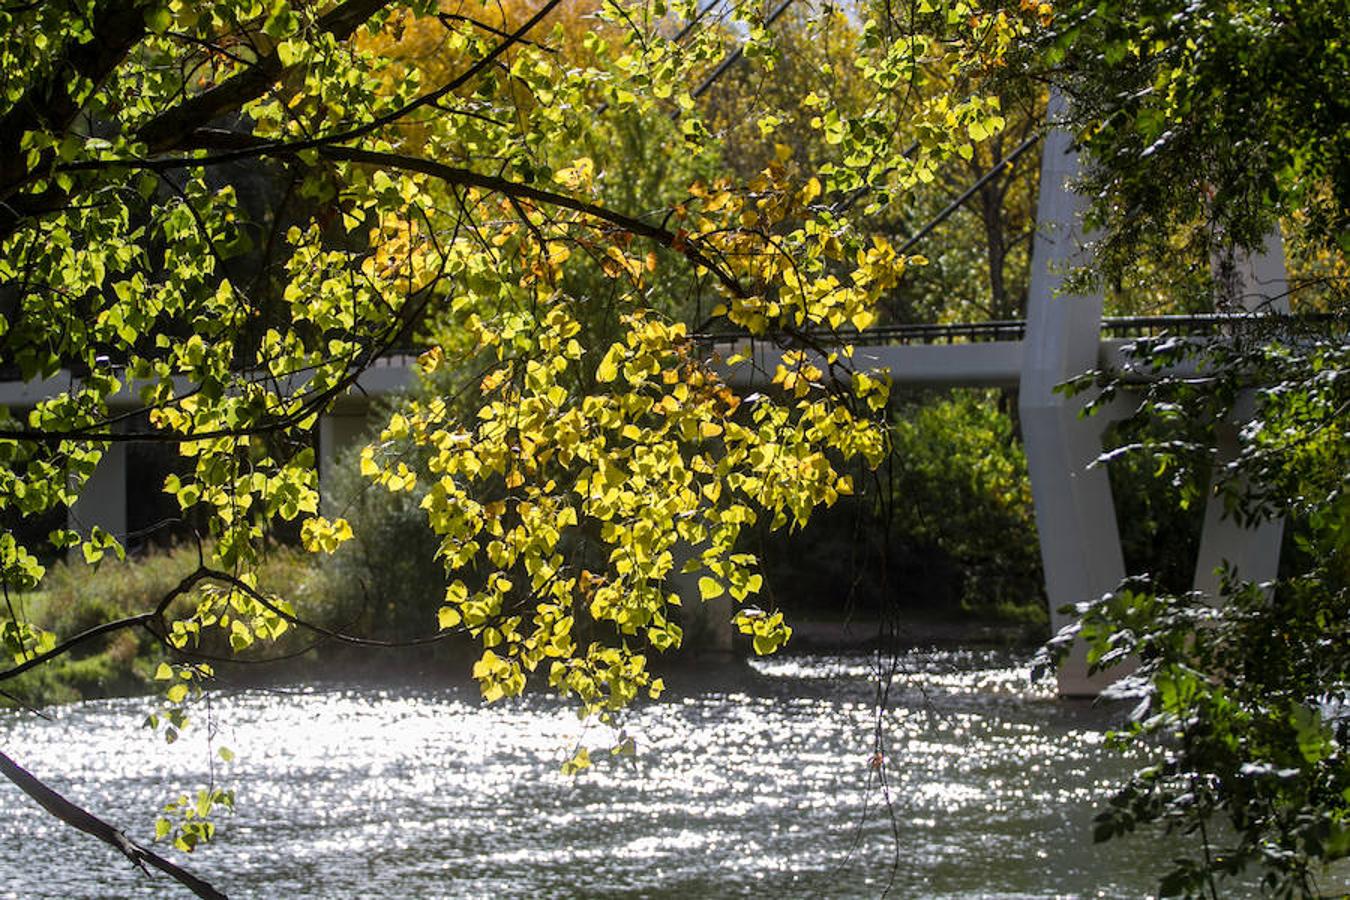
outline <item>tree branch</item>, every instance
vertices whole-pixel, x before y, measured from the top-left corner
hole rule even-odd
[[[687,237],[682,237],[664,228],[586,201],[497,176],[488,175],[414,156],[330,144],[322,138],[291,144],[277,144],[243,133],[217,129],[199,129],[190,137],[195,146],[207,148],[220,147],[239,148],[206,157],[178,157],[143,160],[123,159],[76,162],[61,166],[61,170],[74,171],[123,167],[153,171],[204,166],[236,161],[247,157],[280,156],[291,157],[303,149],[315,150],[326,159],[427,174],[448,184],[479,188],[516,199],[525,198],[555,207],[567,209],[607,222],[621,230],[671,249],[709,271],[736,297],[746,297],[745,290],[732,274],[712,261]],[[335,135],[331,140],[346,139]]]
[[[56,62],[49,75],[31,86],[9,111],[0,117],[0,202],[6,201],[32,177],[34,169],[28,165],[26,154],[19,152],[20,143],[25,134],[44,127],[62,135],[80,112],[81,104],[71,92],[71,83],[83,80],[99,85],[112,73],[128,52],[145,34],[144,5],[140,3],[105,2],[94,8],[92,27],[94,38],[87,43],[70,42],[65,50],[64,57]]]
[[[69,652],[75,648],[96,638],[128,628],[139,626],[148,627],[152,622],[161,621],[165,610],[173,600],[190,590],[199,582],[215,574],[203,566],[198,567],[163,597],[153,610],[133,616],[126,617],[94,626],[64,641],[52,649],[0,673],[0,682],[11,679]]]
[[[362,125],[341,132],[298,141],[249,141],[242,147],[204,159],[147,161],[93,160],[60,166],[62,171],[99,171],[123,166],[166,169],[220,164],[268,155],[275,156],[358,139],[395,122],[420,107],[437,104],[440,99],[464,86],[488,67],[548,15],[562,0],[549,0],[533,16],[450,82]],[[263,56],[256,67],[231,78],[216,89],[190,99],[151,121],[137,134],[156,150],[179,146],[202,125],[263,93],[282,71],[274,53]],[[22,133],[5,122],[15,111],[0,120],[0,238],[6,236],[27,216],[50,211],[64,201],[57,197],[38,203],[6,203],[32,175],[17,148]],[[319,20],[337,37],[347,36],[389,0],[350,0]],[[115,59],[109,59],[101,81],[145,32],[139,6],[135,18],[140,27]]]
[[[355,140],[393,123],[423,106],[433,105],[443,97],[462,87],[487,68],[510,47],[522,40],[524,35],[557,6],[562,0],[549,0],[542,8],[523,25],[448,83],[366,123],[340,132],[296,141],[270,140],[254,138],[241,148],[207,157],[149,160],[95,160],[69,164],[60,167],[63,171],[100,170],[123,166],[135,168],[177,168],[214,165],[266,156],[290,155],[300,151]]]
[[[134,842],[118,829],[75,804],[46,785],[4,753],[0,751],[0,772],[57,819],[110,845],[126,856],[129,861],[148,875],[144,864],[148,863],[178,881],[199,897],[209,900],[227,900],[225,894],[168,860]]]
[[[714,263],[686,237],[682,239],[676,233],[633,217],[576,198],[502,178],[447,165],[418,157],[346,147],[326,146],[318,150],[325,158],[426,174],[447,183],[487,190],[515,199],[528,199],[552,206],[571,210],[606,222],[632,235],[645,238],[683,255],[691,262],[712,272],[724,286],[737,297],[745,296],[744,289],[734,276]]]
[[[137,131],[136,137],[146,143],[151,152],[159,152],[175,147],[196,129],[230,112],[238,110],[246,103],[260,96],[288,70],[280,61],[277,51],[273,49],[258,59],[251,67],[239,72],[209,90],[191,97],[174,107],[154,117]],[[319,32],[329,34],[339,41],[347,39],[356,29],[388,4],[391,0],[348,0],[320,17],[317,24]]]

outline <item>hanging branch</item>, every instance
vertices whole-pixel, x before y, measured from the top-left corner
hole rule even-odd
[[[199,897],[209,900],[227,900],[227,895],[165,858],[131,840],[123,832],[72,802],[46,785],[4,753],[0,751],[0,772],[48,812],[68,825],[86,833],[115,848],[149,877],[147,863],[168,875],[186,887]]]

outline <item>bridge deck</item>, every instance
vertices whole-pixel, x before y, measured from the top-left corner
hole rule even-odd
[[[854,366],[860,369],[886,369],[895,384],[928,387],[1016,387],[1021,379],[1026,322],[1022,320],[992,322],[883,326],[860,333],[834,335],[831,339],[855,344]],[[1187,316],[1152,316],[1103,319],[1098,354],[1099,367],[1119,371],[1125,366],[1124,346],[1136,338],[1165,334],[1193,341],[1215,340],[1238,329],[1268,325],[1325,326],[1328,316],[1265,316],[1210,314]],[[348,407],[363,405],[365,398],[386,396],[406,389],[415,382],[416,352],[398,352],[378,360],[362,374],[343,404]],[[0,380],[0,405],[25,408],[78,386],[79,378],[64,370],[48,378],[30,381]],[[723,370],[731,384],[743,387],[764,387],[771,378],[783,350],[772,340],[753,341],[753,363]],[[697,338],[725,359],[737,347],[752,346],[732,336],[701,335]],[[114,399],[115,406],[136,406],[139,389],[132,383]],[[178,387],[184,393],[193,387],[184,379]]]

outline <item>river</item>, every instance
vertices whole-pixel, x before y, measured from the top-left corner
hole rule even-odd
[[[877,897],[1140,897],[1150,894],[1166,846],[1150,837],[1093,846],[1090,833],[1094,808],[1131,765],[1102,746],[1112,713],[1084,703],[1058,703],[1017,658],[989,651],[924,651],[899,656],[883,713],[877,714],[878,664],[871,656],[795,656],[668,677],[675,694],[633,712],[625,725],[638,744],[635,757],[607,760],[579,777],[563,777],[558,767],[578,739],[600,743],[608,734],[583,728],[565,705],[541,696],[485,707],[470,687],[392,692],[367,688],[214,692],[196,727],[172,747],[140,725],[153,699],[88,702],[48,710],[50,721],[27,712],[0,712],[0,747],[68,797],[147,842],[159,804],[212,778],[237,790],[238,810],[221,818],[216,842],[184,859],[185,866],[235,898],[582,897]],[[7,781],[0,784],[0,898],[188,897],[162,875],[148,880],[105,846],[47,816]],[[227,765],[212,751],[220,744],[238,755]],[[878,729],[884,742],[883,765],[875,755]]]

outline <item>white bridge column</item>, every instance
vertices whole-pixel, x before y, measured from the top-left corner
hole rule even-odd
[[[123,542],[126,538],[128,525],[127,466],[127,443],[114,441],[105,452],[68,514],[68,527],[87,538],[95,525]]]
[[[1077,174],[1078,160],[1067,132],[1055,128],[1047,136],[1043,146],[1037,233],[1034,246],[1019,404],[1052,622],[1056,630],[1074,619],[1058,609],[1097,598],[1116,589],[1126,575],[1108,477],[1104,467],[1088,468],[1101,453],[1101,434],[1114,415],[1079,416],[1089,397],[1066,397],[1054,388],[1097,366],[1102,303],[1101,294],[1079,295],[1062,291],[1066,273],[1091,261],[1084,249],[1080,222],[1088,201],[1072,193],[1066,185]],[[1266,520],[1249,529],[1225,513],[1222,497],[1211,494],[1206,510],[1194,580],[1194,588],[1216,598],[1219,568],[1227,564],[1246,580],[1265,581],[1276,577],[1283,522]],[[1258,253],[1235,255],[1215,263],[1219,310],[1288,312],[1287,290],[1281,238],[1277,230]],[[1084,645],[1077,645],[1058,675],[1061,695],[1096,695],[1119,671],[1092,678],[1087,677]],[[1240,426],[1255,412],[1250,394],[1227,422],[1216,423],[1216,477],[1238,455]],[[1047,116],[1051,123],[1063,117],[1067,101],[1052,89]]]
[[[1249,581],[1262,582],[1273,580],[1277,575],[1283,531],[1283,519],[1263,520],[1250,527],[1245,527],[1225,510],[1223,498],[1211,491],[1206,507],[1193,584],[1193,589],[1204,594],[1212,600],[1217,600],[1221,583],[1219,572],[1226,565],[1232,568],[1236,576]],[[1216,425],[1216,450],[1214,480],[1218,477],[1222,468],[1237,457],[1240,447],[1238,434],[1241,426],[1231,421]]]
[[[1222,498],[1211,491],[1206,508],[1193,585],[1194,589],[1216,600],[1220,586],[1219,570],[1226,564],[1242,579],[1259,582],[1273,580],[1277,575],[1284,520],[1264,520],[1248,528],[1226,513]],[[1214,265],[1220,296],[1216,298],[1216,306],[1222,310],[1280,313],[1289,313],[1288,293],[1282,239],[1278,228],[1267,237],[1264,247],[1256,253],[1235,253],[1231,258],[1216,260]],[[1240,449],[1239,434],[1241,426],[1255,414],[1255,398],[1249,393],[1240,399],[1231,421],[1216,424],[1216,451],[1214,481],[1220,476],[1223,468],[1237,458]]]
[[[337,514],[332,507],[341,505],[347,498],[334,498],[331,494],[337,457],[346,449],[359,442],[367,424],[367,414],[363,410],[353,413],[330,412],[322,415],[319,422],[318,461],[321,512],[326,515]]]
[[[1088,468],[1102,452],[1100,436],[1107,423],[1104,416],[1079,417],[1087,396],[1067,397],[1054,388],[1097,366],[1103,299],[1100,293],[1081,295],[1061,291],[1067,272],[1090,261],[1083,248],[1082,215],[1088,201],[1069,190],[1068,183],[1078,172],[1078,158],[1067,131],[1053,128],[1044,140],[1037,217],[1019,398],[1019,406],[1052,624],[1056,630],[1074,619],[1059,612],[1061,607],[1097,598],[1116,589],[1126,574],[1106,468]],[[1093,695],[1117,676],[1088,678],[1084,645],[1078,644],[1058,675],[1061,695]],[[1047,116],[1051,123],[1063,117],[1067,101],[1052,89]]]

